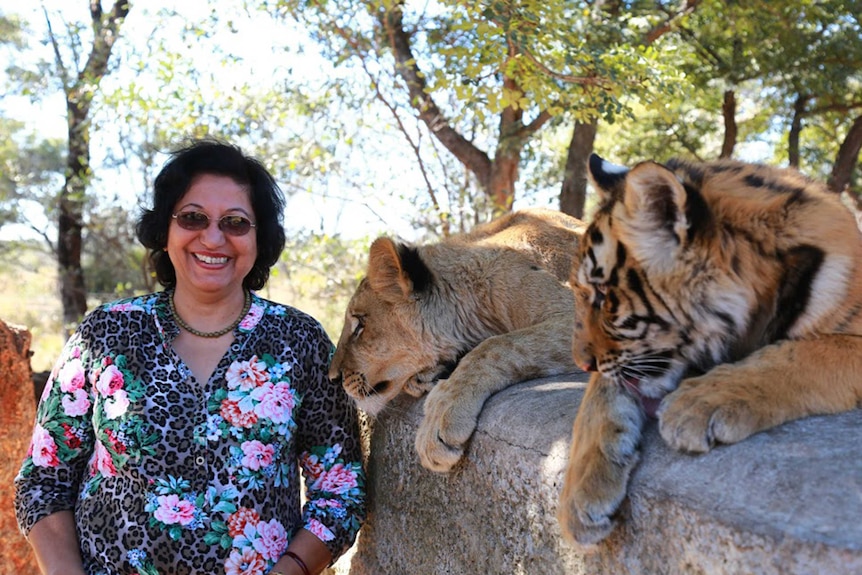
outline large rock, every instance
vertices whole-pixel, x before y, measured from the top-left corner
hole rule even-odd
[[[413,438],[421,416],[421,401],[400,400],[374,423],[369,464],[370,515],[351,561],[350,575],[561,574],[824,574],[862,573],[862,411],[798,421],[758,435],[736,445],[719,447],[704,456],[692,456],[672,452],[662,441],[653,422],[646,427],[642,463],[633,476],[629,499],[622,505],[623,526],[593,552],[585,555],[562,540],[555,516],[573,420],[583,392],[584,374],[525,382],[496,395],[487,402],[464,462],[452,474],[440,475],[421,468],[413,448]]]
[[[0,538],[3,548],[0,552],[0,575],[13,574],[20,575],[39,572],[29,546],[18,530],[13,508],[14,490],[13,480],[27,451],[35,415],[35,402],[31,375],[30,356],[31,334],[25,328],[0,322],[0,428],[3,440],[0,444]]]

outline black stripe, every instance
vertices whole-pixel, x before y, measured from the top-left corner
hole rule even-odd
[[[835,328],[835,332],[840,333],[844,332],[852,323],[854,320],[862,314],[862,303],[855,305],[850,311],[847,315]]]
[[[714,235],[715,229],[714,219],[711,211],[706,201],[699,190],[690,185],[686,184],[684,188],[686,192],[686,215],[689,225],[687,233],[687,240],[689,243],[697,236],[703,238],[710,238]]]
[[[777,297],[775,306],[776,314],[770,321],[765,334],[769,341],[773,341],[787,337],[788,332],[807,308],[811,295],[812,286],[822,266],[825,256],[824,252],[819,248],[809,245],[800,245],[779,256],[782,261],[784,272]]]

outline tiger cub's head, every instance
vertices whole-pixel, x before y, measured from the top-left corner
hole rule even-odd
[[[724,359],[731,334],[747,313],[745,297],[715,266],[708,265],[714,245],[714,222],[703,197],[697,192],[697,182],[689,182],[681,174],[654,162],[644,162],[631,169],[613,165],[593,154],[589,164],[591,179],[600,197],[600,205],[581,243],[581,264],[574,271],[570,282],[576,295],[576,327],[573,340],[573,357],[580,367],[596,369],[644,398],[659,399],[677,387],[684,374],[691,369],[705,369]],[[713,304],[719,300],[726,309],[716,309]]]

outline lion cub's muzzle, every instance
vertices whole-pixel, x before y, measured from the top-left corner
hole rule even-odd
[[[374,386],[370,386],[365,375],[357,372],[353,372],[338,378],[338,379],[345,391],[352,397],[357,400],[367,398],[371,396],[381,394],[389,388],[391,382],[387,381],[381,382]]]

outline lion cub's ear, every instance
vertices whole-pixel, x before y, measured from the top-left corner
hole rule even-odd
[[[420,258],[416,249],[396,242],[386,237],[380,237],[373,242],[370,248],[367,277],[372,290],[387,301],[395,302],[414,297],[427,286],[430,279],[430,272]]]

